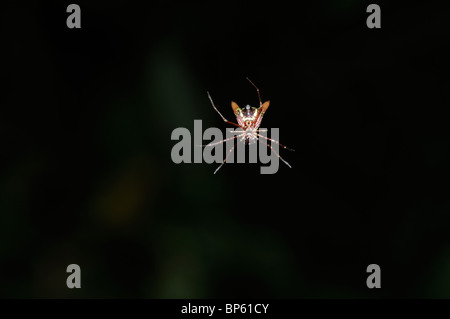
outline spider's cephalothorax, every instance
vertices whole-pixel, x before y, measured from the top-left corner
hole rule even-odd
[[[231,103],[232,108],[236,117],[238,124],[229,121],[225,119],[215,106],[211,97],[208,93],[212,106],[222,118],[225,122],[241,128],[244,131],[237,131],[239,134],[235,136],[215,143],[211,143],[205,146],[213,146],[235,138],[240,138],[240,141],[249,144],[255,143],[260,137],[277,144],[286,149],[293,150],[282,145],[277,141],[264,136],[258,133],[262,130],[258,129],[261,123],[263,116],[270,104],[270,100],[262,104],[259,90],[254,83],[248,78],[247,79],[257,90],[260,105],[258,108],[252,107],[248,105],[244,108],[240,108],[233,100]],[[269,144],[263,142],[274,151],[277,156],[287,165],[291,167]],[[219,167],[216,169],[215,174],[219,169],[225,163],[228,157],[235,147],[233,147]]]

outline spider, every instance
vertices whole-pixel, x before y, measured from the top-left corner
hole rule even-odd
[[[230,103],[237,120],[237,124],[226,119],[217,109],[209,93],[207,93],[213,107],[216,111],[226,123],[233,125],[242,129],[237,131],[239,134],[221,141],[204,145],[207,146],[213,146],[236,138],[240,138],[240,142],[247,144],[252,144],[259,140],[271,149],[277,156],[280,159],[290,168],[291,168],[290,164],[281,157],[265,140],[273,142],[286,149],[293,151],[295,151],[274,140],[258,133],[268,130],[260,130],[258,129],[261,123],[263,116],[270,104],[270,100],[262,103],[258,87],[247,77],[246,79],[254,86],[257,92],[259,100],[259,108],[251,107],[248,104],[245,108],[241,108],[233,101]],[[233,146],[230,150],[225,158],[218,168],[215,170],[214,174],[225,164],[229,156],[236,146]]]

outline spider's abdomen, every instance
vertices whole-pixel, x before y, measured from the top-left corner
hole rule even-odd
[[[236,110],[235,114],[238,122],[241,127],[246,128],[254,127],[258,117],[258,109],[247,105],[246,107],[242,109],[240,108],[236,109]]]
[[[242,117],[245,119],[252,120],[252,121],[256,120],[257,111],[258,110],[254,108],[250,108],[250,106],[248,106],[242,110]]]

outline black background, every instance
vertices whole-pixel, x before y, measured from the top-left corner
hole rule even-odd
[[[81,8],[81,30],[66,27],[68,1],[3,4],[1,16],[3,89],[0,122],[2,147],[0,219],[0,296],[24,298],[215,298],[219,297],[300,298],[347,298],[450,297],[449,194],[450,157],[448,133],[449,77],[449,11],[441,6],[377,2],[381,7],[381,29],[367,29],[367,3],[354,0],[287,4],[238,2],[200,2],[195,4],[168,2],[77,2]],[[248,76],[259,86],[263,100],[272,101],[261,126],[280,128],[280,142],[297,151],[280,153],[294,168],[281,164],[275,175],[260,175],[260,164],[228,164],[213,176],[216,164],[173,164],[171,132],[179,126],[193,131],[194,119],[201,119],[204,127],[227,127],[210,106],[206,91],[211,93],[219,110],[233,121],[230,101],[257,106],[256,90],[244,79]],[[71,290],[66,287],[66,266],[74,262],[82,268],[82,289]],[[366,287],[366,267],[374,262],[382,268],[382,289],[371,290]]]

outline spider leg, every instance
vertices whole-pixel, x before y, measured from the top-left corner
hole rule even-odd
[[[282,160],[289,168],[292,168],[289,163],[282,158],[273,148],[272,146],[261,140],[260,141],[272,149],[272,151],[276,154],[278,158]]]
[[[240,130],[228,129],[229,131],[227,132],[239,133],[240,136],[242,134],[246,132],[244,130]]]
[[[258,97],[259,98],[260,106],[262,106],[262,103],[259,90],[257,86],[247,77],[245,78],[254,86],[257,91]]]
[[[215,106],[213,101],[208,91],[207,93],[213,107],[216,111],[226,123],[231,124],[235,126],[240,127],[239,125],[230,121],[229,121],[226,119],[224,117],[218,110]]]
[[[236,138],[240,136],[241,135],[235,135],[235,136],[219,141],[214,143],[210,143],[205,145],[195,145],[199,147],[200,146],[205,146],[205,147],[217,145],[222,143]]]
[[[283,145],[276,140],[272,139],[260,134],[256,133],[259,137],[262,137],[267,140],[274,142],[285,149],[292,151],[296,151],[293,149],[291,149]]]
[[[233,146],[228,153],[226,157],[220,165],[214,172],[215,175],[217,171],[224,165],[232,151],[234,150],[235,146],[234,144]]]

